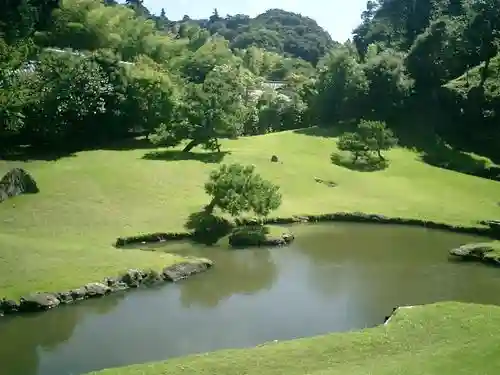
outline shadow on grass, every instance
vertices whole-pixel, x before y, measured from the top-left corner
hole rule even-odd
[[[157,147],[144,137],[136,137],[134,138],[127,138],[113,141],[103,142],[91,145],[80,145],[60,147],[46,145],[37,147],[30,145],[24,145],[12,146],[6,150],[0,151],[0,160],[28,162],[31,161],[55,161],[62,158],[70,157],[74,157],[77,152],[104,150],[115,151],[126,151],[144,149],[155,149]]]
[[[169,161],[192,160],[199,161],[205,163],[220,163],[229,152],[228,151],[220,152],[202,152],[198,153],[192,152],[185,152],[178,150],[165,150],[163,151],[155,151],[146,153],[142,158],[146,160],[158,160]]]
[[[190,214],[184,228],[188,230],[193,231],[194,235],[193,240],[206,245],[213,245],[220,239],[229,234],[233,226],[228,220],[206,212],[206,209],[201,211]]]
[[[317,126],[313,127],[294,130],[293,132],[299,134],[318,137],[329,138],[335,138],[339,136],[345,132],[353,129],[355,123],[346,122],[344,123],[339,123],[333,126]]]
[[[158,147],[153,144],[145,137],[138,137],[134,138],[128,138],[107,143],[93,147],[92,149],[98,150],[124,151],[139,150],[156,149]]]
[[[441,168],[481,177],[496,180],[500,180],[500,167],[495,166],[491,166],[489,160],[483,158],[479,158],[459,150],[455,150],[448,146],[440,144],[437,144],[434,148],[421,152],[421,160],[428,164]]]
[[[355,163],[351,156],[339,153],[333,153],[331,156],[331,163],[354,171],[365,172],[371,172],[380,171],[385,169],[389,166],[389,162],[386,160],[381,160],[377,157],[373,157],[358,159]]]
[[[445,139],[441,138],[435,129],[441,126],[435,122],[443,122],[450,121],[445,118],[438,117],[437,119],[430,115],[424,117],[417,115],[408,117],[405,122],[393,124],[393,129],[399,140],[399,144],[403,147],[413,150],[421,154],[420,161],[436,167],[486,178],[500,180],[500,168],[490,165],[489,159],[477,157],[461,149],[449,136]],[[424,121],[428,126],[423,128],[421,125]],[[407,119],[413,117],[412,121]]]
[[[22,147],[17,147],[4,151],[0,152],[0,160],[9,161],[29,162],[36,161],[55,161],[67,157],[73,157],[75,156],[73,152],[64,150],[57,150],[37,149],[27,146]]]

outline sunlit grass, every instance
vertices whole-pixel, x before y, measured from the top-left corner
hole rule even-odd
[[[117,237],[147,232],[184,230],[183,226],[188,215],[199,210],[210,199],[204,194],[203,186],[210,172],[223,157],[196,156],[184,161],[179,152],[150,160],[143,158],[151,149],[86,151],[54,161],[10,162],[0,161],[0,174],[17,165],[27,169],[35,178],[41,190],[39,194],[17,197],[0,204],[0,296],[13,296],[37,290],[57,290],[73,287],[117,273],[126,267],[148,267],[159,268],[175,260],[171,255],[116,249],[111,246]],[[330,155],[336,146],[333,138],[303,134],[299,132],[286,132],[223,142],[223,149],[230,152],[224,156],[221,162],[237,162],[256,165],[257,172],[281,186],[283,205],[273,216],[285,216],[345,211],[358,211],[411,218],[418,218],[463,225],[475,225],[478,220],[500,218],[500,183],[430,166],[422,162],[417,154],[405,149],[396,149],[386,154],[391,163],[386,170],[375,172],[356,172],[331,164]],[[336,188],[315,181],[315,177],[336,183]],[[272,154],[279,157],[280,163],[270,162]],[[206,151],[195,149],[198,154]]]

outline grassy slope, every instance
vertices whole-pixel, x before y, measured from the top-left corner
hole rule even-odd
[[[0,174],[15,166],[22,166],[34,175],[42,192],[37,195],[17,197],[0,205],[0,295],[15,296],[34,290],[55,290],[72,287],[110,275],[128,267],[160,267],[174,260],[170,255],[115,249],[111,246],[116,237],[154,231],[182,230],[185,218],[208,202],[202,187],[209,173],[217,165],[197,160],[143,160],[143,155],[152,150],[138,149],[125,151],[100,150],[83,152],[54,162],[36,161],[25,163],[0,161]],[[420,162],[417,155],[408,150],[398,149],[390,152],[391,166],[385,171],[367,173],[351,171],[331,164],[328,159],[335,142],[332,138],[312,136],[291,132],[226,141],[223,148],[232,152],[225,157],[224,162],[254,163],[261,174],[280,185],[284,198],[282,206],[275,215],[283,216],[342,211],[359,211],[414,218],[423,218],[455,224],[472,225],[479,219],[491,219],[500,217],[499,195],[500,183],[436,168]],[[313,181],[315,177],[336,182],[340,186],[331,188]],[[269,162],[272,153],[278,155],[282,164]]]
[[[500,343],[500,337],[495,333],[500,325],[500,307],[451,303],[442,303],[401,310],[393,317],[388,325],[356,332],[329,335],[282,342],[245,350],[229,350],[171,360],[167,362],[147,364],[102,371],[98,375],[172,375],[203,374],[234,375],[238,374],[253,375],[293,375],[297,374],[322,375],[393,375],[397,374],[406,375],[469,375],[473,374],[492,375],[500,373],[500,359],[497,354]]]

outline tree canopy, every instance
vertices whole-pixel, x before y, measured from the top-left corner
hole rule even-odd
[[[332,127],[352,133],[360,121],[385,123],[388,131],[407,134],[405,144],[421,147],[420,139],[438,139],[467,151],[478,151],[500,161],[500,113],[498,63],[500,40],[500,8],[495,0],[370,0],[361,16],[361,24],[353,30],[352,40],[337,44],[313,19],[279,9],[272,9],[254,18],[240,14],[223,16],[216,10],[205,19],[194,20],[187,16],[178,22],[169,19],[168,8],[155,16],[141,1],[59,0],[10,0],[8,10],[0,15],[0,145],[76,148],[129,136],[144,135],[158,146],[181,147],[189,153],[198,145],[216,152],[223,148],[223,139],[315,126]],[[357,141],[353,135],[344,140],[352,146]]]
[[[211,34],[219,34],[228,40],[233,48],[245,49],[252,46],[258,47],[266,50],[303,59],[315,65],[319,60],[334,44],[330,35],[313,20],[298,14],[278,9],[272,9],[254,18],[239,14],[232,16],[220,17],[215,9],[213,16],[205,19],[174,22],[170,27],[180,28],[187,23],[196,24],[205,29],[209,30]]]
[[[232,216],[238,216],[244,213],[248,213],[252,212],[259,216],[266,216],[272,211],[278,208],[281,203],[281,195],[279,191],[279,187],[262,178],[255,170],[254,166],[244,166],[240,164],[224,164],[211,173],[209,180],[205,185],[205,190],[208,195],[212,197],[211,201],[205,211],[211,213],[216,206],[223,212],[230,214]]]

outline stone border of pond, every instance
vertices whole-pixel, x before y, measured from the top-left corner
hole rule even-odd
[[[0,316],[47,311],[58,306],[72,304],[86,299],[103,297],[115,293],[124,291],[135,288],[155,286],[167,282],[176,282],[187,278],[199,273],[206,271],[213,266],[213,261],[206,259],[197,259],[183,261],[166,267],[160,272],[149,270],[130,269],[124,272],[117,277],[107,277],[101,282],[88,283],[82,287],[60,292],[41,292],[33,293],[27,296],[21,297],[19,302],[5,299],[0,299]]]
[[[260,225],[278,224],[314,223],[325,222],[343,222],[366,223],[391,224],[422,227],[432,229],[444,230],[459,233],[473,234],[488,237],[495,239],[500,239],[500,228],[493,225],[478,227],[455,226],[453,225],[418,219],[394,218],[376,214],[368,214],[357,212],[339,212],[339,213],[312,215],[300,215],[291,217],[279,218],[250,219],[246,218],[239,218],[235,220],[234,227],[262,224]],[[117,238],[114,247],[121,248],[131,245],[166,242],[168,241],[191,240],[195,238],[195,232],[166,232],[164,233],[156,233]],[[488,222],[484,221],[478,224],[484,225]]]
[[[496,246],[491,243],[470,243],[451,250],[449,252],[450,257],[456,260],[463,261],[472,261],[479,262],[484,264],[496,266],[500,266],[500,246]]]

